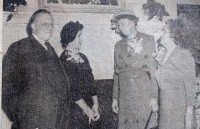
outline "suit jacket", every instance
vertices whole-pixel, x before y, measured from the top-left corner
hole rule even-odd
[[[13,128],[22,129],[42,128],[43,129],[58,129],[62,128],[63,124],[67,126],[69,109],[69,95],[68,97],[70,91],[68,78],[54,50],[53,54],[49,55],[47,51],[32,35],[26,38],[16,42],[11,45],[8,50],[3,60],[3,89],[2,96],[3,94],[2,105],[3,109],[9,118],[13,123]]]

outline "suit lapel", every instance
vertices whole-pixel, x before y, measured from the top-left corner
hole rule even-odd
[[[56,70],[56,68],[51,64],[54,63],[48,60],[48,54],[46,49],[32,36],[29,38],[31,38],[32,48],[34,49],[33,55],[33,57],[34,55],[38,62],[34,62],[37,63],[38,63],[37,66],[42,77],[49,82],[51,86],[55,89],[58,87],[56,83],[55,76],[54,78],[55,74],[54,74]],[[59,92],[57,95],[60,97],[61,97]],[[42,63],[41,64],[39,60],[41,60]]]
[[[54,56],[53,54],[52,58],[48,59],[48,54],[46,49],[32,36],[31,38],[33,45],[34,50],[35,48],[34,55],[39,57],[36,58],[44,58],[46,61],[41,64],[43,65],[38,65],[39,69],[41,69],[40,71],[44,79],[46,79],[51,85],[55,90],[57,93],[58,97],[60,97],[62,99],[66,98],[66,92],[65,88],[67,88],[68,93],[70,92],[70,88],[69,79],[66,72],[59,59],[57,55],[54,50]],[[53,47],[52,49],[54,49]]]

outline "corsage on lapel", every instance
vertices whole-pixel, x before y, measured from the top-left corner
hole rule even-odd
[[[79,53],[74,53],[67,51],[69,52],[66,51],[65,55],[66,54],[68,58],[65,60],[70,61],[74,63],[83,63],[84,61],[80,55]]]
[[[142,38],[138,39],[140,40],[135,39],[131,40],[128,41],[127,44],[134,49],[134,52],[140,54],[141,50],[143,50],[143,48],[142,44],[144,39]]]

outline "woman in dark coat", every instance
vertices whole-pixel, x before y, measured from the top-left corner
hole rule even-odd
[[[69,77],[71,86],[70,91],[71,104],[70,107],[70,120],[68,129],[89,129],[90,127],[90,123],[93,121],[97,121],[100,117],[98,109],[99,105],[98,102],[97,91],[94,84],[94,79],[91,68],[89,62],[87,58],[84,54],[79,52],[81,46],[82,40],[82,33],[83,25],[78,22],[70,22],[66,24],[65,24],[61,31],[60,35],[61,39],[61,43],[64,50],[60,57],[61,62],[63,65]],[[92,97],[93,104],[89,103],[91,99]]]

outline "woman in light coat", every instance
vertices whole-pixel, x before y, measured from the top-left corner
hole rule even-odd
[[[160,65],[158,70],[156,74],[156,78],[159,84],[160,90],[160,112],[159,129],[192,129],[194,121],[193,116],[193,107],[195,103],[195,65],[194,60],[190,51],[190,47],[186,45],[183,40],[175,38],[174,37],[173,29],[175,22],[171,21],[166,26],[164,29],[164,33],[161,38],[161,43],[166,49],[164,56],[163,57],[163,53],[158,51],[158,54],[156,58]],[[163,50],[162,48],[158,50]]]

